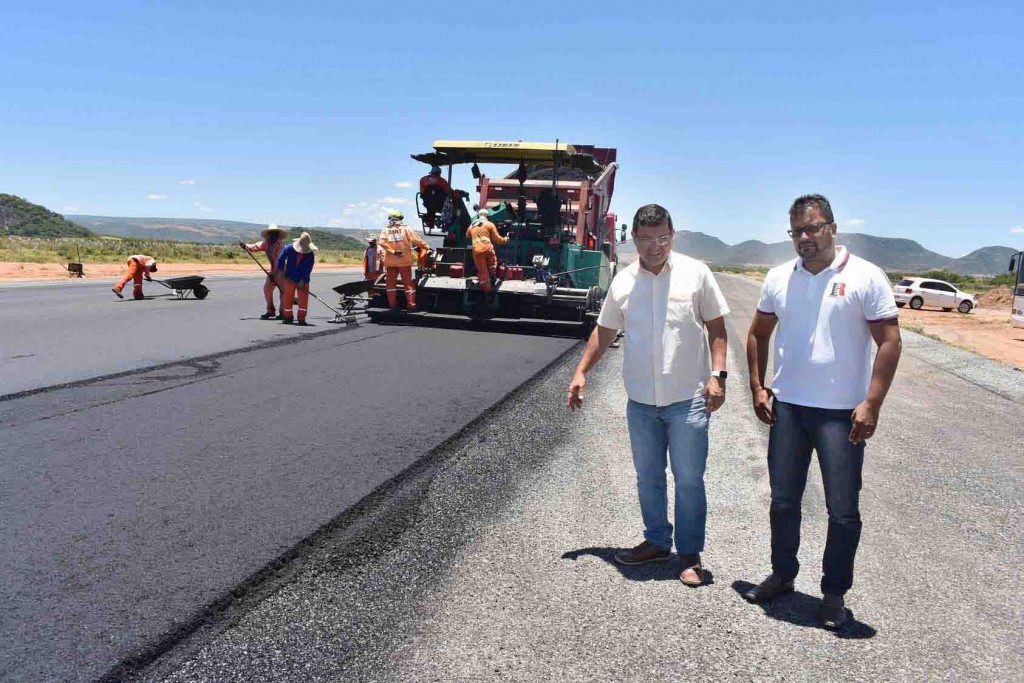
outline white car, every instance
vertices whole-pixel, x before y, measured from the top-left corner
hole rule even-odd
[[[976,297],[957,288],[950,283],[939,280],[917,277],[903,279],[893,287],[894,294],[897,306],[901,307],[908,304],[912,308],[916,310],[928,305],[941,308],[947,312],[955,309],[964,314],[969,313],[977,304]]]

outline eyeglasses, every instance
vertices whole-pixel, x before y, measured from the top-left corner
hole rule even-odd
[[[812,237],[818,234],[826,227],[833,224],[830,222],[824,222],[806,226],[802,228],[798,228],[787,230],[787,233],[793,238],[797,238],[804,234]]]
[[[667,246],[673,240],[673,235],[665,235],[654,238],[642,237],[634,238],[635,243],[639,246],[644,247],[648,247],[655,243],[659,246]]]

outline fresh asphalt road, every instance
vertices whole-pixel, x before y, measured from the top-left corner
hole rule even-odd
[[[7,681],[95,680],[122,662],[142,661],[225,605],[279,558],[294,555],[296,546],[435,448],[577,343],[575,338],[501,334],[493,332],[364,324],[348,327],[325,324],[306,330],[255,320],[262,307],[259,280],[215,279],[205,301],[112,302],[107,285],[20,287],[3,290],[4,400],[0,400],[0,558],[0,679]],[[22,360],[26,364],[8,378],[8,368]]]
[[[1008,368],[908,332],[900,369],[867,453],[862,501],[864,528],[854,588],[847,597],[854,621],[838,637],[815,627],[820,562],[827,520],[816,465],[808,482],[797,592],[765,607],[749,605],[737,593],[769,572],[766,427],[756,421],[749,406],[742,344],[756,299],[756,283],[719,275],[735,315],[730,316],[729,397],[712,421],[708,472],[709,518],[705,563],[714,578],[704,587],[690,590],[676,581],[677,563],[624,569],[611,561],[614,550],[635,544],[642,535],[625,427],[620,353],[615,351],[590,376],[585,410],[569,415],[562,401],[578,353],[569,354],[452,443],[428,467],[409,476],[367,516],[365,528],[337,530],[309,553],[305,566],[275,593],[181,645],[139,676],[139,680],[196,681],[810,680],[1020,680],[1024,665],[1022,618],[1024,527],[1021,445],[1024,441],[1024,377]]]
[[[323,331],[334,314],[316,300],[310,299],[310,328],[289,328],[276,321],[258,321],[265,308],[262,290],[264,275],[252,276],[211,276],[204,283],[210,287],[210,295],[201,302],[192,298],[178,300],[173,291],[155,283],[143,283],[147,300],[135,301],[129,295],[122,301],[111,292],[112,280],[80,280],[44,283],[7,283],[0,286],[0,396],[210,354],[255,344]],[[361,278],[357,270],[313,274],[312,291],[333,307],[339,296],[330,287]]]

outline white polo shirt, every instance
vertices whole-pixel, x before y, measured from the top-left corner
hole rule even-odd
[[[832,265],[815,275],[805,270],[800,257],[770,270],[765,279],[758,307],[759,312],[777,315],[778,325],[775,333],[774,376],[771,388],[779,401],[806,406],[830,409],[853,409],[866,398],[871,376],[872,339],[868,323],[896,319],[898,313],[890,282],[882,270],[873,264],[851,254],[843,247],[838,247]]]
[[[597,321],[599,326],[627,331],[624,344],[623,376],[628,397],[634,401],[650,405],[663,406],[692,399],[702,393],[711,370],[710,350],[703,322],[729,314],[729,308],[711,272],[704,263],[674,252],[657,276],[640,267],[639,259],[615,276]]]

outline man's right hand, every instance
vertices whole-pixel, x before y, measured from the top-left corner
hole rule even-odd
[[[585,387],[586,381],[583,373],[577,372],[574,376],[569,387],[567,403],[567,407],[571,410],[581,409],[583,405],[583,391]]]
[[[774,395],[770,388],[760,387],[752,391],[752,398],[754,410],[759,420],[766,424],[770,425],[774,425],[775,417],[772,408],[772,402]]]

